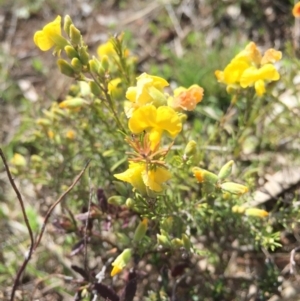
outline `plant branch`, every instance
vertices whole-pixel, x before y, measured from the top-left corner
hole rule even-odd
[[[25,259],[18,271],[14,283],[11,294],[11,299],[9,300],[13,301],[15,292],[21,276],[31,258],[33,252],[34,246],[34,241],[33,232],[29,222],[28,217],[26,213],[24,203],[21,194],[18,189],[13,179],[4,154],[1,148],[0,149],[0,155],[4,165],[9,181],[15,192],[19,201],[21,208],[24,220],[29,233],[30,239],[30,245],[28,253],[25,255]]]

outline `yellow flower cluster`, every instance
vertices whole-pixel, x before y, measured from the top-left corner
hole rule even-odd
[[[170,179],[171,175],[164,165],[163,160],[159,157],[160,162],[157,165],[154,159],[156,153],[160,154],[159,147],[163,136],[169,136],[173,141],[182,129],[182,115],[179,111],[186,110],[193,110],[197,104],[202,100],[203,94],[203,90],[200,86],[194,85],[187,89],[181,87],[175,90],[173,97],[164,92],[164,88],[169,85],[165,79],[144,73],[138,77],[136,86],[129,87],[126,94],[125,112],[129,119],[128,126],[132,134],[136,135],[140,135],[144,137],[144,148],[134,147],[142,156],[137,162],[130,162],[129,169],[122,173],[114,175],[115,177],[123,181],[130,183],[136,190],[145,195],[148,191],[161,192],[164,188],[163,183]],[[145,154],[148,154],[148,158],[145,158]]]
[[[243,88],[254,87],[257,95],[262,96],[266,91],[265,84],[269,82],[279,80],[280,76],[273,64],[281,59],[282,55],[281,52],[271,48],[266,51],[263,56],[254,42],[250,42],[245,48],[233,58],[223,71],[217,70],[215,74],[219,82],[223,83],[227,85],[227,92],[230,93],[242,87]]]

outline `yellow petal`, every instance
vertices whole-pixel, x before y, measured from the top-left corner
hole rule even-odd
[[[263,80],[259,80],[257,81],[256,81],[254,86],[255,88],[256,93],[258,96],[262,96],[266,91],[265,86],[265,84]]]
[[[144,182],[142,178],[142,173],[145,169],[146,168],[144,163],[138,163],[130,162],[129,167],[127,170],[122,173],[116,174],[115,173],[114,177],[125,182],[127,182],[131,184],[134,188],[142,194],[146,194],[146,188]]]
[[[55,45],[60,46],[58,47],[62,48],[66,46],[67,42],[61,35],[61,16],[57,16],[55,20],[51,22],[44,26],[44,27],[41,31],[37,31],[34,36],[34,42],[42,51],[46,51],[53,47]]]
[[[175,138],[182,129],[182,124],[180,119],[177,113],[171,108],[167,106],[162,106],[157,109],[156,127],[163,130],[167,131],[170,134],[172,138]]]
[[[132,133],[136,134],[140,133],[145,130],[152,127],[155,127],[156,121],[156,116],[157,114],[156,109],[153,105],[149,105],[147,106],[141,107],[134,111],[131,118],[130,119],[128,124],[129,128]]]
[[[167,169],[159,167],[155,167],[157,168],[148,171],[148,174],[145,170],[143,173],[143,179],[145,183],[145,185],[149,187],[152,191],[159,192],[160,192],[163,190],[163,186],[162,184],[171,178],[171,174]]]

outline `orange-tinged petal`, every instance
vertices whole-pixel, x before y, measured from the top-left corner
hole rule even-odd
[[[270,63],[274,63],[278,61],[282,58],[282,54],[281,52],[276,50],[272,48],[266,51],[261,61],[261,65],[264,65]]]
[[[169,98],[168,103],[168,105],[175,109],[179,109],[191,111],[195,109],[196,105],[202,100],[204,91],[203,88],[202,88],[197,85],[194,85],[187,89],[183,88],[179,88],[174,91],[174,98]],[[176,91],[176,96],[175,94]]]
[[[115,276],[116,275],[122,271],[122,268],[117,267],[119,266],[114,266],[111,272],[111,277]]]
[[[298,17],[300,17],[300,2],[299,2],[295,4],[292,11],[293,16],[297,18]]]
[[[254,42],[250,42],[245,48],[244,50],[243,50],[238,54],[236,56],[233,60],[239,60],[239,61],[243,60],[248,63],[254,63],[255,65],[259,65],[261,60],[261,54],[259,50]]]

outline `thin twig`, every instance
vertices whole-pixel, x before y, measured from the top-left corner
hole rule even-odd
[[[24,220],[28,230],[30,238],[30,245],[29,250],[25,257],[25,259],[23,263],[19,269],[17,273],[12,290],[11,297],[11,299],[9,300],[13,301],[15,292],[21,276],[28,263],[31,258],[33,251],[34,245],[34,241],[33,232],[28,219],[25,209],[24,203],[21,194],[18,189],[13,179],[10,171],[5,157],[3,152],[1,148],[0,149],[0,155],[5,167],[5,168],[9,181],[15,192],[19,201]]]
[[[294,274],[295,272],[295,268],[296,264],[295,259],[295,253],[300,250],[300,246],[299,246],[295,248],[291,251],[290,256],[290,274]]]
[[[88,160],[81,172],[77,175],[73,182],[68,188],[57,200],[49,209],[47,212],[42,228],[39,234],[34,247],[34,249],[35,251],[40,242],[44,232],[49,218],[50,218],[51,214],[55,208],[63,199],[73,188],[77,183],[80,179],[87,168],[91,160]]]
[[[88,176],[89,180],[89,192],[88,211],[88,215],[86,221],[84,232],[84,269],[87,273],[89,276],[88,268],[87,247],[88,237],[88,229],[90,220],[91,208],[92,198],[93,194],[93,190],[91,182],[91,174],[90,176],[91,169],[89,168]]]

